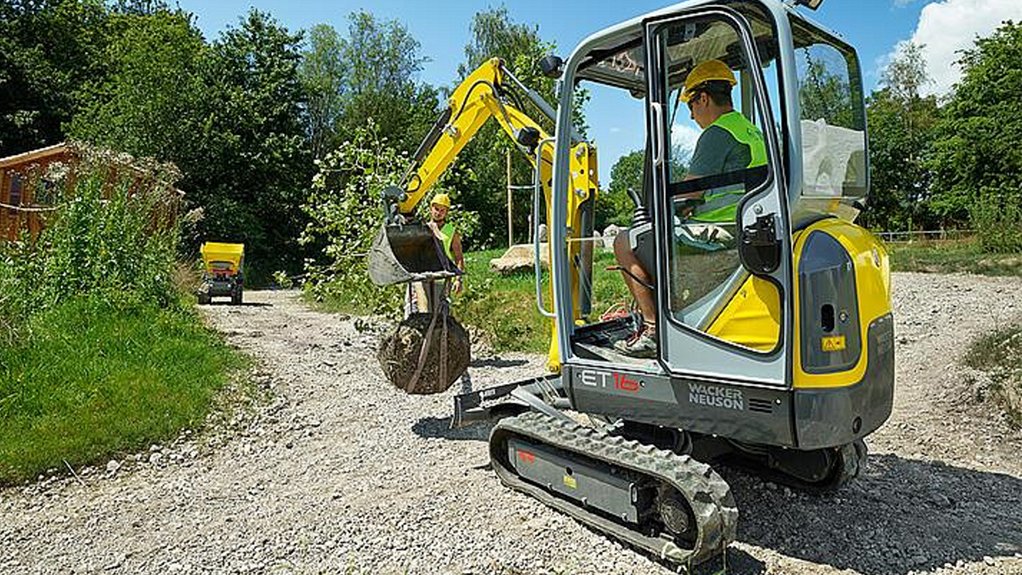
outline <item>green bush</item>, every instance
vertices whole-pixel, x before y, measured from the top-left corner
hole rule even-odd
[[[0,462],[0,485],[26,480],[49,468],[89,463],[175,436],[181,428],[201,424],[214,396],[241,361],[239,356],[215,337],[184,304],[177,286],[186,283],[187,267],[175,264],[178,231],[172,217],[178,199],[171,185],[177,175],[172,166],[131,159],[82,146],[77,168],[35,176],[50,183],[57,208],[38,237],[0,245]]]
[[[1011,190],[1006,186],[1001,188],[987,187],[982,188],[970,210],[970,217],[983,251],[989,253],[1022,253],[1022,198],[1018,190]]]
[[[1014,425],[1022,428],[1022,327],[1015,326],[999,329],[987,334],[972,344],[965,358],[966,365],[987,373],[991,381],[991,396],[1008,415]]]
[[[313,180],[312,189],[303,208],[310,220],[300,239],[301,244],[321,247],[323,253],[319,261],[306,261],[306,291],[318,300],[337,300],[350,302],[350,310],[393,315],[400,307],[400,289],[378,289],[368,278],[366,257],[375,234],[381,224],[382,204],[380,200],[384,187],[396,183],[408,160],[395,151],[377,132],[372,121],[366,127],[357,129],[349,140],[317,162],[319,169]]]
[[[410,160],[380,136],[372,120],[365,127],[355,130],[351,137],[317,163],[319,170],[313,180],[312,189],[303,209],[311,220],[300,239],[301,244],[317,246],[322,255],[319,259],[306,262],[306,292],[316,300],[343,311],[378,314],[394,317],[400,312],[404,286],[378,288],[368,279],[367,256],[371,244],[383,221],[382,193],[385,187],[398,184]],[[450,212],[450,218],[465,240],[479,227],[478,213],[455,205]],[[429,200],[433,193],[451,192],[438,184],[419,205],[418,218],[426,219]]]
[[[0,317],[25,318],[83,294],[100,294],[109,301],[146,302],[165,308],[177,301],[173,274],[178,236],[177,228],[168,217],[176,205],[176,193],[171,186],[177,175],[172,166],[130,159],[80,146],[81,162],[73,177],[65,173],[52,185],[67,186],[61,202],[37,238],[23,237],[21,241],[0,245],[0,293],[5,294]]]

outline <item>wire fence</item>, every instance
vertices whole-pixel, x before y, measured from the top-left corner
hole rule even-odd
[[[890,243],[909,243],[917,241],[932,241],[961,240],[970,238],[975,234],[975,230],[965,229],[952,229],[950,230],[921,230],[886,232],[878,232],[877,235],[884,241]]]

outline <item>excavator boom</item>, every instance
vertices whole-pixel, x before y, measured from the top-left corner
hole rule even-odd
[[[417,207],[456,159],[458,155],[488,121],[494,120],[533,165],[536,190],[534,212],[538,212],[541,191],[549,226],[554,149],[554,137],[523,110],[522,92],[553,123],[552,109],[511,74],[500,59],[494,58],[485,62],[462,81],[450,96],[447,107],[419,146],[399,185],[385,192],[387,221],[376,237],[370,253],[370,277],[380,286],[417,281],[436,281],[461,273],[438,247],[432,233],[427,226],[410,222]],[[593,207],[598,187],[595,149],[592,145],[573,137],[571,160],[572,185],[575,192],[568,199],[569,238],[576,240],[591,235]],[[575,266],[571,273],[576,316],[588,312],[588,289],[591,279],[591,246],[575,240],[569,244]],[[552,370],[559,366],[555,334],[548,365]]]

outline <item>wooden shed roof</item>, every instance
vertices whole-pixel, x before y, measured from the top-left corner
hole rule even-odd
[[[0,169],[32,162],[51,156],[66,153],[68,152],[66,143],[62,142],[57,144],[2,158],[0,158]]]

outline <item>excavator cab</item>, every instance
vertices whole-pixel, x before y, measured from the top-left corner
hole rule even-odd
[[[868,189],[865,122],[861,76],[855,50],[783,2],[688,2],[588,37],[563,66],[559,129],[571,117],[572,91],[596,86],[643,98],[633,117],[645,125],[646,156],[643,200],[649,221],[623,232],[654,279],[658,347],[656,357],[640,361],[617,353],[612,343],[635,330],[630,317],[580,326],[571,321],[564,284],[555,280],[565,262],[557,208],[571,191],[562,178],[563,147],[555,160],[553,255],[558,324],[562,333],[563,383],[577,410],[612,417],[641,417],[645,423],[789,448],[835,447],[854,442],[877,427],[889,416],[893,386],[892,333],[889,268],[883,244],[853,222]],[[735,125],[760,132],[764,144],[761,158],[708,158],[695,143],[719,123],[701,127],[690,121],[700,115],[684,103],[685,79],[701,62],[722,61],[737,79],[731,93],[735,112],[745,117]],[[645,382],[636,392],[590,383],[610,374]],[[802,474],[807,482],[819,480],[816,470]],[[720,409],[721,397],[730,397],[730,409]]]
[[[491,464],[502,482],[636,547],[677,563],[698,563],[720,554],[734,537],[738,512],[725,481],[706,465],[726,461],[779,482],[816,492],[835,488],[859,475],[867,459],[864,438],[882,425],[891,413],[894,383],[894,341],[889,264],[883,244],[854,222],[868,191],[867,143],[861,71],[854,48],[803,15],[798,5],[817,7],[819,0],[692,0],[632,19],[587,37],[565,61],[548,60],[545,67],[558,71],[560,84],[549,204],[552,296],[543,303],[556,324],[560,374],[455,397],[454,425],[499,417],[490,437]],[[631,139],[644,157],[640,205],[626,239],[652,277],[656,327],[656,355],[642,359],[620,354],[614,344],[636,331],[636,315],[579,322],[573,266],[575,170],[570,135],[580,89],[593,98],[621,103],[609,127],[590,124],[589,135]],[[711,61],[722,63],[734,76],[730,125],[698,123],[700,104],[688,106],[685,81],[698,65]],[[761,147],[736,160],[719,151],[707,155],[701,141],[715,125],[739,142],[761,137]],[[596,425],[581,425],[564,410],[589,414]]]

